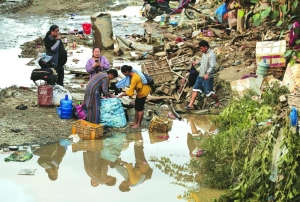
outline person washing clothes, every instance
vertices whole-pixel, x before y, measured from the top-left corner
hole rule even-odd
[[[87,121],[92,123],[99,124],[100,122],[100,99],[101,93],[106,97],[110,97],[114,96],[109,93],[109,80],[111,80],[117,77],[118,77],[118,73],[116,69],[111,69],[106,72],[101,72],[95,75],[87,84],[84,97],[84,105],[87,111]]]
[[[119,97],[126,96],[132,96],[134,95],[134,91],[136,91],[135,110],[135,121],[130,124],[131,128],[139,128],[141,125],[143,117],[144,111],[143,112],[146,99],[151,90],[151,86],[147,85],[147,80],[143,74],[139,71],[135,70],[133,70],[131,66],[125,65],[121,66],[121,71],[126,77],[120,81],[116,84],[116,87],[120,88],[124,88],[130,84],[129,88],[126,92],[122,92],[119,96]]]
[[[86,70],[90,75],[90,80],[99,72],[104,72],[110,69],[110,65],[108,61],[105,56],[101,56],[101,51],[100,47],[94,46],[92,52],[92,58],[89,59],[86,64]]]

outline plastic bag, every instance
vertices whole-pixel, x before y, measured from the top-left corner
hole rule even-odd
[[[72,100],[72,96],[69,91],[62,86],[58,85],[54,85],[53,88],[53,105],[57,106],[60,105],[60,100],[66,97],[64,96],[67,95],[69,96],[67,97],[71,100]]]
[[[75,106],[75,110],[77,118],[83,120],[87,119],[86,118],[86,112],[84,108],[84,103],[80,104],[79,104]]]
[[[121,102],[119,98],[109,98],[107,99],[100,99],[100,123],[106,126],[113,127],[122,127],[126,126],[127,123],[125,113]]]
[[[219,7],[218,8],[215,12],[215,16],[220,23],[223,23],[223,16],[228,12],[226,4],[225,3],[223,4]]]
[[[298,115],[297,111],[295,107],[292,107],[292,109],[290,113],[290,116],[289,116],[291,120],[291,126],[297,126],[298,122]]]

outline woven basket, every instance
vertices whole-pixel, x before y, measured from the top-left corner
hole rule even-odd
[[[72,129],[71,134],[77,134],[81,139],[86,140],[91,140],[100,139],[103,135],[103,126],[100,124],[93,124],[83,120],[79,120],[75,122],[74,122],[72,126]]]
[[[149,128],[149,132],[168,133],[167,132],[171,130],[172,126],[172,124],[173,122],[167,119],[163,119],[156,116],[153,116],[153,117],[150,123]]]

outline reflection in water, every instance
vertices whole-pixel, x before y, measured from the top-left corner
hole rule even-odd
[[[86,151],[88,152],[83,152],[84,166],[86,173],[90,176],[91,180],[91,186],[96,187],[100,184],[104,184],[108,186],[114,186],[116,182],[116,177],[111,176],[107,174],[108,170],[108,167],[111,162],[100,157],[99,152],[100,151]]]
[[[53,181],[57,180],[58,176],[59,165],[61,162],[66,152],[64,147],[62,146],[58,143],[55,144],[42,146],[42,147],[37,149],[33,151],[33,154],[40,156],[37,162],[42,167],[43,167],[48,175],[49,179]]]
[[[119,190],[123,192],[127,192],[130,191],[130,187],[134,187],[144,183],[145,180],[151,179],[152,174],[153,170],[149,166],[145,157],[143,149],[144,149],[143,145],[143,141],[141,133],[139,133],[135,135],[134,153],[135,155],[135,162],[134,167],[132,163],[128,163],[119,159],[119,163],[116,167],[117,171],[123,176],[124,180],[119,186]]]
[[[131,201],[141,201],[136,199],[131,200],[131,197],[143,195],[149,195],[148,190],[153,188],[154,200],[173,201],[178,197],[182,199],[192,201],[192,193],[197,192],[197,197],[201,193],[199,200],[203,201],[220,194],[209,196],[206,194],[209,190],[202,188],[199,192],[199,183],[202,177],[201,164],[201,159],[192,155],[194,151],[200,148],[202,139],[207,135],[200,135],[210,130],[207,122],[203,133],[199,126],[201,122],[205,122],[205,118],[190,117],[188,120],[175,122],[173,128],[177,129],[168,133],[132,133],[128,134],[120,133],[116,133],[111,136],[104,139],[91,141],[87,140],[81,141],[71,146],[73,153],[67,151],[69,155],[65,155],[66,151],[59,143],[43,146],[38,149],[32,149],[33,153],[38,156],[38,163],[48,174],[50,180],[56,180],[58,175],[59,170],[61,181],[56,185],[59,187],[65,186],[69,179],[80,182],[84,182],[89,185],[81,188],[82,184],[77,182],[76,189],[83,189],[87,193],[95,191],[95,187],[99,187],[107,194],[106,197],[115,197],[122,195],[124,202]],[[76,173],[76,178],[72,177],[69,169]],[[59,164],[60,166],[63,158],[64,162],[63,166],[59,169]],[[151,197],[148,196],[146,201],[150,201]],[[128,191],[130,195],[122,193]],[[184,130],[179,129],[185,125]],[[79,162],[73,160],[80,158]],[[213,189],[211,193],[217,193]],[[110,194],[115,192],[117,196]],[[157,184],[162,185],[156,188]],[[206,195],[204,200],[202,195]],[[82,156],[83,158],[83,167],[82,164]],[[160,196],[161,192],[165,193]],[[41,183],[41,187],[45,186]]]
[[[116,164],[123,148],[125,144],[126,140],[126,134],[122,133],[118,133],[113,135],[109,138],[102,140],[98,140],[98,142],[102,142],[103,146],[103,150],[91,148],[86,149],[92,149],[92,151],[83,152],[84,164],[85,169],[86,173],[90,176],[91,180],[91,184],[94,188],[100,184],[104,184],[108,186],[114,186],[116,183],[116,177],[111,176],[107,174],[109,167],[114,168]]]

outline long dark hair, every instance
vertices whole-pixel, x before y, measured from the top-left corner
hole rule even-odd
[[[49,30],[46,34],[44,38],[44,42],[45,40],[49,35],[51,32],[51,31],[55,31],[55,29],[60,28],[56,25],[52,25]]]

